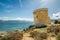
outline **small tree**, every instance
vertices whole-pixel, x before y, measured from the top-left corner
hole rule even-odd
[[[53,23],[57,24],[58,22],[58,20],[54,20],[56,21]]]

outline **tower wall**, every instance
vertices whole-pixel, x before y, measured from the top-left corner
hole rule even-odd
[[[50,18],[48,15],[48,9],[46,8],[41,8],[43,9],[39,9],[35,10],[33,14],[34,14],[34,19],[35,25],[36,23],[45,24],[50,24],[51,23]]]

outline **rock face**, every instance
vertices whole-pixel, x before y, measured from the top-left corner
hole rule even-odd
[[[38,9],[33,12],[34,16],[34,21],[36,25],[36,23],[45,24],[50,24],[51,23],[50,18],[48,15],[48,9],[46,8],[40,8],[42,9]]]

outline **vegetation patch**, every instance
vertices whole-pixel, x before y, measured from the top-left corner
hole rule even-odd
[[[22,40],[23,36],[23,33],[17,30],[16,31],[10,32],[6,35],[0,39],[1,40]]]
[[[29,34],[31,34],[31,38],[32,37],[36,40],[40,40],[47,39],[47,35],[48,37],[47,33],[42,33],[35,31],[34,31]]]

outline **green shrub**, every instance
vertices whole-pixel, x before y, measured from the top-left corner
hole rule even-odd
[[[57,24],[58,22],[58,20],[54,20],[56,21],[53,23]]]
[[[56,24],[60,24],[60,20],[55,20],[54,24],[55,23]]]

